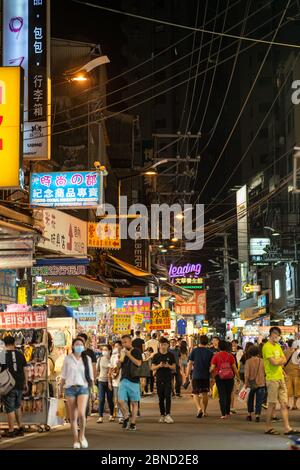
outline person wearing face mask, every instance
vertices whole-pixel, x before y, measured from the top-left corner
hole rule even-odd
[[[91,359],[84,353],[85,345],[82,338],[75,338],[72,343],[72,353],[65,357],[62,369],[59,396],[60,399],[63,395],[63,388],[67,403],[74,442],[73,449],[88,448],[88,442],[85,437],[86,417],[86,410],[89,394],[89,389],[92,385],[94,379]]]
[[[123,424],[123,420],[122,413],[118,404],[118,393],[121,376],[121,371],[119,365],[120,358],[120,354],[122,349],[122,341],[116,341],[114,345],[111,357],[109,366],[110,368],[108,377],[113,389],[113,396],[115,408],[117,411],[117,416],[119,420],[119,424]]]
[[[106,397],[108,402],[110,413],[109,421],[111,422],[114,421],[114,409],[113,394],[112,383],[109,379],[110,359],[111,359],[112,347],[110,344],[108,344],[102,347],[102,356],[98,359],[97,366],[97,373],[99,396],[99,418],[96,423],[103,423],[103,417]]]

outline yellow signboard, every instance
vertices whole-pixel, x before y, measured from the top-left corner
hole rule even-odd
[[[17,296],[17,303],[22,305],[26,305],[27,303],[27,291],[26,287],[18,287]]]
[[[88,247],[96,248],[109,249],[121,249],[120,232],[120,228],[119,224],[105,223],[96,223],[88,222]]]
[[[160,330],[171,329],[171,324],[170,309],[153,309],[155,310],[151,310],[151,318],[150,329],[153,330]]]
[[[23,73],[21,67],[0,67],[0,165],[1,169],[0,176],[0,188],[16,188],[20,186],[20,169],[22,153],[21,124],[21,105],[23,98],[23,94],[21,91]]]
[[[134,323],[137,324],[142,323],[144,318],[144,315],[142,314],[135,314],[134,317]]]
[[[131,320],[132,316],[129,314],[114,314],[113,317],[113,329],[115,334],[123,335],[124,334],[129,334],[131,330]]]

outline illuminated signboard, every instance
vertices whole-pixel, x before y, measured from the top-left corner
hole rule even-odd
[[[187,289],[197,289],[201,290],[204,289],[204,279],[199,277],[201,273],[202,269],[202,265],[199,263],[196,264],[186,263],[187,264],[178,266],[171,264],[169,268],[169,277],[172,282],[178,285]]]
[[[50,91],[50,0],[3,0],[3,66],[21,66],[24,70],[25,75],[24,106],[24,135],[23,146],[24,156],[30,159],[50,159],[50,144],[51,140],[50,131],[51,110]]]
[[[148,320],[150,319],[151,299],[150,297],[131,297],[129,298],[116,298],[116,310],[118,314],[132,314],[130,315],[139,314],[144,314],[144,319]]]
[[[21,67],[0,67],[0,159],[1,163],[0,182],[0,188],[16,188],[20,186],[20,171],[22,152],[21,146],[22,142],[21,126],[22,122],[21,117],[21,105],[23,98],[21,87],[23,80],[23,75]]]
[[[30,197],[30,205],[35,206],[52,207],[69,208],[74,207],[89,208],[98,206],[100,199],[102,189],[101,184],[101,177],[98,172],[90,171],[79,172],[35,173],[31,174]]]

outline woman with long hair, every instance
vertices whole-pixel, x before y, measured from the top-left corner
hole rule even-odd
[[[92,385],[94,380],[92,364],[91,360],[85,352],[85,346],[83,338],[75,338],[72,343],[72,353],[65,357],[62,369],[59,397],[63,397],[63,389],[66,397],[72,433],[74,441],[73,445],[73,449],[88,448],[88,442],[85,437],[86,419],[86,410],[89,397],[89,389]],[[78,430],[79,423],[79,432]]]
[[[185,382],[187,378],[186,375],[188,361],[189,355],[189,350],[187,342],[184,340],[183,339],[180,343],[180,361],[181,371],[183,378],[183,382]]]

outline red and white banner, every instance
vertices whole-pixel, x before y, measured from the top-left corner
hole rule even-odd
[[[47,311],[30,311],[28,312],[0,312],[0,329],[10,330],[15,329],[22,329],[43,328],[47,328]]]

